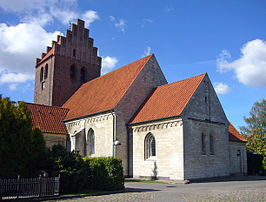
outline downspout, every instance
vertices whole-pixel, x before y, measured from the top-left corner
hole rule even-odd
[[[113,157],[116,157],[116,147],[114,143],[117,137],[116,130],[116,123],[117,119],[116,121],[116,116],[115,112],[112,112],[113,120],[113,140],[112,144],[113,146]]]

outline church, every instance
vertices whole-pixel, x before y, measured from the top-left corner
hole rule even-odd
[[[101,76],[101,58],[97,54],[97,48],[93,46],[93,39],[89,37],[89,30],[84,27],[84,21],[78,19],[76,24],[71,24],[71,29],[66,31],[65,36],[59,36],[40,58],[36,58],[35,73],[35,80],[34,103],[26,103],[35,127],[39,127],[43,133],[47,147],[56,144],[62,144],[70,151],[78,151],[82,156],[97,157],[104,157],[113,156],[121,159],[125,176],[137,178],[167,179],[174,180],[187,180],[225,176],[247,173],[246,141],[228,120],[217,96],[207,73],[199,75],[172,83],[168,83],[162,71],[154,54],[147,56]]]

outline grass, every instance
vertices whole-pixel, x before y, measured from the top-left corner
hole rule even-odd
[[[154,180],[143,180],[137,179],[125,178],[125,182],[133,182],[148,183],[156,183],[167,184],[165,182]]]

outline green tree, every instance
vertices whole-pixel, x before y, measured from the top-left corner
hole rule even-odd
[[[30,114],[24,102],[15,103],[10,101],[9,98],[0,99],[0,177],[13,177],[19,174],[23,176],[32,176],[37,170],[41,168],[41,163],[44,158],[46,149],[44,140],[40,130],[36,128],[32,130],[32,121],[30,117]]]
[[[263,156],[263,164],[264,170],[266,167],[266,100],[264,99],[260,102],[255,102],[250,112],[250,117],[246,118],[245,116],[244,119],[245,123],[246,122],[247,126],[243,126],[239,128],[242,134],[247,140],[247,148],[248,152],[255,152],[258,154]]]

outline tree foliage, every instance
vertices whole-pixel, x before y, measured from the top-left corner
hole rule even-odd
[[[42,135],[40,130],[38,128],[32,129],[32,121],[30,115],[24,102],[15,103],[10,101],[9,98],[0,99],[0,177],[13,177],[19,174],[23,176],[32,176],[41,166],[41,162],[44,157],[46,148],[45,147],[45,142]]]
[[[239,128],[242,134],[247,140],[247,150],[250,152],[255,152],[258,154],[263,156],[263,162],[264,170],[266,167],[266,100],[264,99],[260,102],[255,102],[249,114],[251,115],[248,118],[244,117],[244,121],[246,122],[247,126],[243,126]]]

